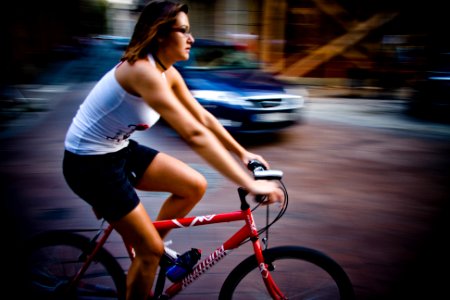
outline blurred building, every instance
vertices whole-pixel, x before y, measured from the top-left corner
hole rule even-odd
[[[195,36],[200,37],[234,41],[247,44],[250,51],[254,51],[265,64],[268,70],[290,78],[301,78],[344,79],[351,84],[382,85],[388,88],[406,84],[416,79],[418,69],[423,68],[424,48],[430,28],[416,21],[427,20],[427,9],[421,5],[402,1],[370,0],[219,0],[210,1],[188,0],[191,10],[190,17]]]
[[[363,85],[394,89],[401,86],[409,86],[421,78],[426,69],[427,56],[427,48],[431,47],[429,36],[430,32],[436,32],[437,24],[433,26],[432,17],[436,10],[433,5],[425,6],[407,1],[370,0],[185,0],[190,8],[190,22],[195,37],[200,38],[231,41],[243,44],[263,62],[267,70],[288,78],[303,82],[317,82],[321,80],[342,85],[357,86]],[[131,36],[134,23],[140,10],[147,1],[143,0],[109,0],[108,23],[109,35]]]
[[[434,24],[432,15],[436,12],[433,5],[418,4],[408,1],[369,0],[185,0],[190,8],[190,19],[194,37],[233,41],[245,45],[262,61],[268,70],[289,78],[306,80],[310,78],[344,81],[351,85],[376,85],[390,88],[415,82],[426,65],[426,48],[430,46],[429,32],[436,32],[438,25]],[[102,34],[107,35],[130,36],[141,7],[148,1],[142,0],[45,0],[37,1],[25,0],[16,2],[8,1],[2,4],[2,57],[9,57],[6,65],[7,75],[2,75],[2,82],[15,83],[30,80],[45,63],[56,53],[69,56],[74,52],[82,50],[84,38]]]
[[[74,59],[82,52],[85,45],[86,37],[107,31],[106,18],[107,4],[106,0],[25,0],[17,1],[7,0],[0,3],[0,37],[1,41],[0,54],[3,58],[3,71],[0,76],[0,89],[6,84],[28,83],[38,76],[41,69],[46,67],[48,63],[56,59]]]

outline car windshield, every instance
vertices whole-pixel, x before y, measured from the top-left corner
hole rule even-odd
[[[251,53],[237,47],[231,46],[195,46],[191,50],[189,60],[178,63],[181,67],[192,69],[253,69],[261,67],[256,59],[253,59]]]

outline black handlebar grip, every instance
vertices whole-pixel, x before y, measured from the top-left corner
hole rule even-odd
[[[267,196],[265,195],[255,195],[254,200],[255,202],[259,203],[263,203],[266,199]]]
[[[247,167],[250,171],[255,172],[253,171],[267,170],[267,169],[262,163],[257,160],[252,160],[248,163]]]

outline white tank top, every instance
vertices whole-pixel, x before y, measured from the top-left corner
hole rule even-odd
[[[128,139],[133,132],[137,130],[144,130],[149,128],[157,122],[160,116],[141,98],[133,95],[124,90],[115,78],[115,74],[116,66],[102,77],[100,81],[96,84],[79,108],[68,130],[65,140],[65,149],[73,153],[83,155],[105,154],[115,152],[122,149],[128,145]],[[155,65],[153,57],[149,55],[150,61]],[[161,74],[165,79],[165,73]]]

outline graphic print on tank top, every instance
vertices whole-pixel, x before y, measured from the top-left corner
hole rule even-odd
[[[124,140],[128,139],[135,131],[143,131],[149,128],[150,126],[146,124],[130,124],[129,126],[128,124],[129,131],[125,131],[119,130],[114,137],[107,136],[106,138],[109,140],[115,141],[115,142],[119,143]]]

